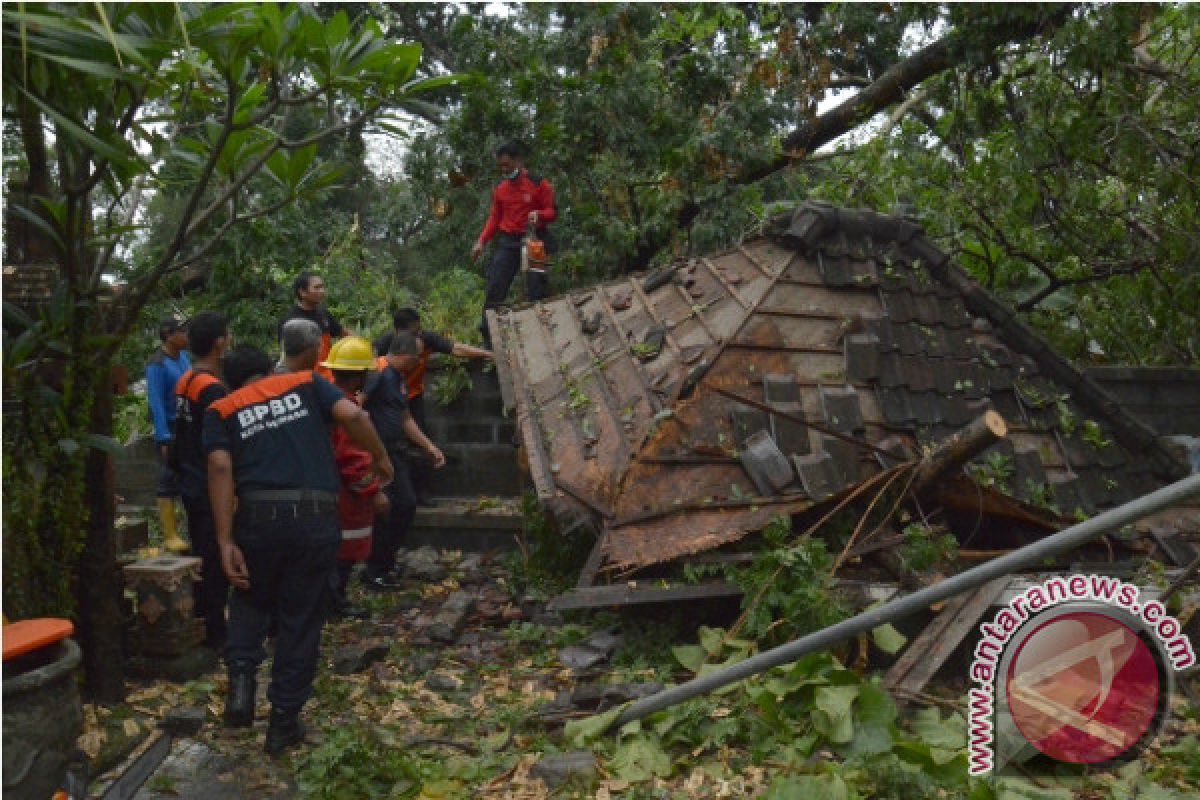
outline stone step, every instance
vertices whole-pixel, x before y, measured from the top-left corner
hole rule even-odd
[[[430,480],[430,490],[435,496],[464,497],[484,495],[519,496],[529,487],[528,475],[518,468],[516,448],[511,445],[447,443],[438,442],[448,461],[443,468],[433,471]]]
[[[516,547],[516,536],[522,530],[521,498],[516,496],[475,496],[465,497],[437,497],[435,507],[419,507],[411,529],[403,547],[414,548],[428,545],[436,548],[477,552],[499,549],[512,549]]]

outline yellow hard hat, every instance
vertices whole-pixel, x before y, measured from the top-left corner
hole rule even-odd
[[[358,336],[347,336],[333,343],[326,361],[322,362],[321,366],[334,370],[370,370],[375,368],[375,360],[371,344],[365,339]]]

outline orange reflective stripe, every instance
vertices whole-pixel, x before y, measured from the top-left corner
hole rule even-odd
[[[421,352],[418,362],[409,373],[405,375],[405,379],[408,390],[408,397],[411,399],[423,394],[425,388],[424,383],[427,367],[432,351],[426,349]]]
[[[313,373],[308,371],[268,376],[233,393],[211,404],[210,408],[215,409],[222,419],[226,419],[240,409],[276,398],[297,387],[313,381]]]

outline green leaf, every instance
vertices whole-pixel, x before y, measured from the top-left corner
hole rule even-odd
[[[623,741],[618,747],[614,755],[607,763],[608,769],[621,779],[634,783],[642,782],[655,777],[665,778],[671,774],[672,765],[670,757],[661,747],[656,740],[644,735],[639,735]]]
[[[890,623],[886,623],[872,630],[872,634],[873,640],[876,646],[885,653],[894,654],[898,652],[907,642],[907,638],[902,634]]]
[[[1002,778],[996,782],[995,787],[997,800],[1072,800],[1074,794],[1070,789],[1063,787],[1054,788],[1038,786],[1023,778]]]
[[[469,83],[475,80],[472,76],[461,74],[452,74],[432,77],[410,82],[401,87],[406,94],[417,93],[450,86]]]
[[[701,626],[698,631],[698,638],[701,646],[710,656],[714,657],[719,656],[723,648],[726,633],[723,629]]]
[[[897,714],[894,702],[889,694],[877,684],[862,684],[855,708],[854,718],[855,724],[854,736],[848,747],[847,752],[857,755],[872,755],[886,752],[892,749],[895,737],[894,722]]]
[[[628,704],[624,704],[594,716],[581,719],[568,721],[564,729],[564,738],[574,747],[581,748],[591,741],[605,734]]]
[[[109,159],[114,165],[121,164],[128,166],[136,161],[127,150],[111,142],[105,141],[89,131],[50,105],[21,87],[16,87],[62,128],[65,134],[86,146],[96,153]],[[121,145],[125,145],[125,141],[121,140]]]
[[[942,721],[937,708],[924,708],[917,712],[912,719],[911,726],[914,734],[922,741],[932,746],[949,750],[958,750],[966,747],[965,723],[960,715],[952,714]]]
[[[697,673],[702,667],[706,663],[708,655],[704,648],[698,645],[683,645],[673,647],[672,652],[677,661],[684,667],[693,673]]]
[[[851,710],[855,699],[859,696],[860,686],[830,686],[817,689],[813,714],[813,720],[815,729],[833,743],[847,743],[854,737],[853,717]]]
[[[123,71],[106,63],[49,52],[43,52],[42,57],[62,64],[70,69],[103,79],[118,80],[126,76]]]
[[[801,775],[776,778],[763,796],[763,800],[849,800],[850,796],[849,790],[842,778],[835,774],[828,773],[819,775]]]

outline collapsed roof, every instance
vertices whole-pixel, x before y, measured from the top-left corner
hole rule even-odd
[[[627,572],[725,545],[761,529],[773,516],[805,510],[940,442],[989,408],[1003,416],[1011,433],[981,457],[1015,500],[990,495],[992,506],[1037,519],[1037,505],[1090,513],[1118,505],[1186,474],[1184,466],[1156,437],[938,250],[912,221],[864,210],[845,210],[811,202],[773,223],[767,234],[726,251],[531,305],[488,314],[505,405],[515,412],[534,485],[542,503],[559,516],[572,511],[589,517],[602,534],[599,568]]]

